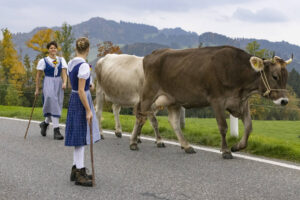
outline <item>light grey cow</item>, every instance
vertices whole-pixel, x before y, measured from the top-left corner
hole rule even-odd
[[[119,113],[122,107],[126,107],[135,108],[139,101],[139,96],[143,87],[144,80],[143,63],[143,57],[138,57],[133,55],[119,54],[109,54],[104,57],[98,60],[97,64],[95,69],[97,78],[96,101],[96,111],[99,121],[99,126],[101,135],[103,138],[103,133],[102,129],[101,120],[103,104],[104,99],[107,101],[112,102],[112,107],[114,115],[115,121],[115,135],[118,137],[122,137],[122,131],[119,117]],[[155,115],[158,110],[153,113],[149,113],[148,118],[154,130],[156,138],[156,142],[158,147],[163,147],[165,146],[163,142],[159,133],[158,127],[158,123]],[[182,122],[182,126],[184,126],[184,116]],[[135,126],[133,132],[137,128]]]

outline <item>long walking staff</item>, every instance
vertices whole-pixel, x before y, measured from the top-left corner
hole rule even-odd
[[[93,131],[92,118],[89,125],[90,129],[90,150],[91,158],[92,174],[92,185],[95,186],[95,179],[94,166],[93,151]]]
[[[32,110],[30,116],[30,117],[26,131],[24,137],[24,139],[26,139],[28,131],[32,117],[36,102],[37,98],[38,95],[35,95],[35,98],[33,104]]]

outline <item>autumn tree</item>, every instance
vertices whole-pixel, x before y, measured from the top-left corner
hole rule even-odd
[[[26,42],[26,45],[39,53],[36,58],[37,60],[47,56],[48,53],[47,44],[51,41],[55,40],[56,38],[55,32],[51,29],[44,29],[39,31],[35,34],[33,36],[30,40]]]
[[[18,95],[11,95],[13,99],[14,98],[19,98],[23,96],[22,88],[24,84],[25,69],[22,63],[19,59],[19,57],[14,45],[12,41],[12,35],[8,29],[4,29],[2,30],[3,38],[1,42],[2,56],[2,57],[0,61],[1,69],[1,76],[3,76],[3,82],[9,85],[8,89],[7,87],[7,92],[12,92],[13,89]],[[13,100],[11,98],[7,99],[6,97],[5,99],[8,104],[9,102],[7,101]]]
[[[116,45],[112,45],[114,44],[110,41],[105,41],[97,45],[98,48],[98,52],[97,57],[102,57],[108,54],[113,54],[111,53],[120,54],[123,52],[120,49],[120,47]]]
[[[73,51],[73,49],[72,45],[75,40],[72,33],[72,26],[67,24],[68,23],[63,23],[62,28],[61,26],[61,31],[55,31],[56,40],[61,48],[62,54],[62,55],[65,59],[68,62],[70,59],[71,55]]]
[[[17,51],[15,50],[15,46],[12,41],[12,35],[9,31],[8,29],[4,29],[3,31],[2,29],[3,38],[1,42],[3,57],[3,59],[1,59],[0,64],[1,65],[3,69],[4,77],[6,81],[11,83],[16,84],[22,81],[24,74],[25,76],[25,71],[23,66],[19,59],[19,57]]]
[[[0,41],[0,63],[2,61],[4,57],[3,48],[2,44],[1,43],[1,39]]]

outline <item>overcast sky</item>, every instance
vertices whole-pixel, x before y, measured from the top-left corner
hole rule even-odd
[[[80,23],[94,17],[101,17],[119,22],[120,20],[130,22],[141,23],[155,26],[160,29],[180,27],[187,31],[195,32],[199,34],[210,31],[225,35],[234,38],[238,37],[264,39],[272,41],[286,41],[293,44],[300,45],[300,0],[50,0],[46,1],[42,0],[0,0],[0,28],[8,28],[12,33],[21,32],[28,32],[39,26],[61,26],[63,22],[73,25]]]

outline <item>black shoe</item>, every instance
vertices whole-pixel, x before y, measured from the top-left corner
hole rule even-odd
[[[63,140],[64,138],[61,134],[59,130],[59,127],[55,128],[54,129],[54,139],[57,140]]]
[[[39,124],[39,125],[41,129],[41,134],[42,136],[46,136],[47,127],[50,125],[44,121]]]
[[[86,168],[81,168],[83,169],[76,169],[75,174],[75,185],[79,185],[83,186],[92,187],[93,185],[92,180],[89,179],[86,173]]]
[[[77,166],[73,165],[71,170],[70,181],[72,181],[70,182],[75,181],[76,173],[76,167]],[[90,175],[86,174],[89,179],[92,180],[92,175]],[[87,168],[85,172],[89,170]]]

